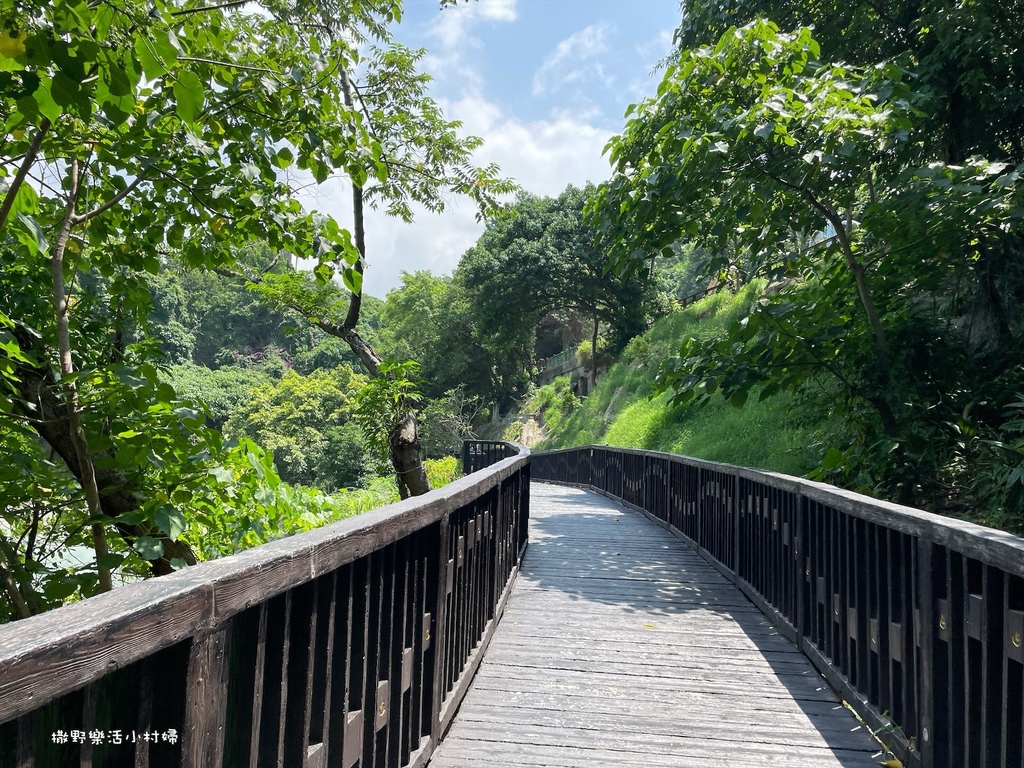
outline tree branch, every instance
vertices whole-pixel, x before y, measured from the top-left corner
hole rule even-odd
[[[11,570],[19,568],[20,564],[17,558],[17,552],[13,550],[6,538],[0,535],[0,578],[3,582],[4,587],[17,611],[20,618],[27,618],[37,612],[32,610],[25,599]]]
[[[106,202],[95,208],[83,214],[77,214],[72,217],[72,226],[77,226],[103,213],[118,204],[136,189],[148,176],[148,170],[138,176],[123,190]]]
[[[220,10],[226,10],[241,7],[254,0],[232,0],[221,4],[207,5],[189,9],[185,9],[172,12],[170,16],[177,17]]]
[[[178,56],[177,61],[200,63],[223,67],[227,67],[243,71],[255,72],[273,75],[276,79],[280,77],[280,73],[274,70],[268,68],[251,66],[199,57],[190,57]]]
[[[69,306],[63,275],[65,249],[76,217],[75,210],[80,189],[79,166],[78,160],[75,156],[70,163],[70,179],[67,203],[64,218],[51,254],[51,270],[54,308],[56,316],[57,336],[62,388],[66,397],[66,407],[68,412],[70,433],[82,472],[81,480],[90,516],[94,520],[102,516],[102,507],[95,470],[81,418],[77,386],[71,377],[74,372],[69,326]],[[105,528],[101,522],[93,522],[92,531],[100,592],[112,590],[111,571],[99,562],[108,554]]]
[[[23,161],[4,198],[0,211],[0,232],[2,232],[11,211],[15,197],[26,177],[39,152],[43,140],[51,125],[50,120],[44,117],[25,155]]]

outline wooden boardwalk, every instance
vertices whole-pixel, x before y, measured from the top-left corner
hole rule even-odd
[[[470,691],[449,732],[430,763],[431,768],[479,768],[492,765],[582,767],[594,766],[680,768],[874,768],[880,759],[877,744],[796,649],[726,579],[662,527],[595,494],[562,486],[532,485],[530,543],[518,581]]]

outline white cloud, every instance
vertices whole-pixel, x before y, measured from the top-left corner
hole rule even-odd
[[[471,50],[482,45],[472,32],[482,23],[506,23],[516,21],[516,0],[482,0],[445,9],[431,25],[430,34],[436,42],[423,65],[439,82],[434,94],[447,119],[463,122],[462,135],[479,135],[485,142],[472,159],[475,164],[497,163],[506,177],[513,178],[525,191],[554,197],[570,183],[581,187],[586,181],[600,182],[609,176],[609,164],[601,152],[617,126],[608,126],[595,109],[556,110],[543,119],[525,120],[511,114],[499,104],[483,97],[483,79],[472,58]],[[382,211],[366,211],[367,265],[364,287],[366,293],[381,297],[400,284],[400,272],[427,269],[439,275],[452,272],[464,252],[475,243],[485,226],[475,220],[476,209],[469,199],[456,199],[442,215],[414,208],[416,219],[411,225],[386,216]],[[577,33],[558,44],[537,71],[534,82],[555,90],[585,77],[605,76],[595,59],[608,49],[609,28],[596,24]],[[321,187],[312,205],[335,216],[343,226],[351,227],[351,204],[346,181],[331,181]]]
[[[485,143],[473,160],[479,164],[498,162],[504,175],[514,178],[524,189],[536,194],[552,196],[559,194],[567,184],[582,185],[587,181],[599,182],[609,175],[608,161],[602,155],[603,148],[612,132],[594,124],[585,116],[563,113],[546,120],[524,121],[507,115],[495,104],[478,97],[465,97],[456,101],[442,102],[446,116],[463,121],[467,131],[482,137]],[[469,200],[459,199],[445,213],[438,215],[418,210],[416,221],[408,226],[379,212],[367,212],[368,266],[365,285],[367,293],[381,297],[400,283],[400,272],[428,269],[437,274],[451,273],[466,250],[473,245],[483,230],[483,225],[475,221],[475,209]]]
[[[608,41],[609,29],[607,25],[602,23],[586,27],[558,43],[534,74],[532,85],[533,94],[537,96],[595,77],[609,85],[612,81],[607,75],[601,60],[593,61],[604,56],[609,50]]]
[[[514,22],[517,18],[516,0],[479,0],[470,4],[450,6],[441,11],[428,30],[428,36],[437,41],[437,49],[428,53],[424,60],[425,69],[438,79],[443,79],[447,76],[454,75],[474,86],[479,86],[481,81],[478,73],[466,66],[464,52],[468,49],[480,48],[482,43],[471,31],[479,22]]]
[[[672,29],[662,29],[652,38],[637,45],[635,49],[640,58],[651,67],[668,54],[672,48],[674,32]]]

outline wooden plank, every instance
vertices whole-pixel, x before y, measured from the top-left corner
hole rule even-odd
[[[254,691],[252,708],[251,733],[249,748],[249,768],[257,768],[260,750],[263,704],[266,681],[265,672],[266,668],[269,604],[263,603],[259,609],[256,652],[254,663]]]
[[[694,731],[672,735],[637,734],[610,732],[599,739],[593,730],[557,727],[467,723],[450,735],[454,738],[483,742],[489,745],[492,755],[498,756],[502,765],[515,764],[508,760],[516,745],[525,744],[561,748],[570,754],[580,749],[602,747],[611,752],[617,752],[625,765],[647,765],[650,756],[674,757],[677,766],[689,766],[693,758],[718,758],[723,766],[733,766],[733,754],[749,759],[756,758],[763,766],[831,768],[877,768],[878,760],[871,751],[838,749],[827,746],[810,746],[748,741],[741,730],[727,739],[714,738]],[[447,750],[443,744],[438,757],[449,756],[450,765],[458,765],[457,754]],[[437,759],[432,765],[445,765],[444,760]]]
[[[657,766],[835,766],[867,768],[876,764],[878,748],[803,655],[722,575],[663,528],[593,495],[573,489],[533,486],[531,544],[488,651],[446,738],[430,763],[436,768],[498,764],[528,766],[646,765]],[[726,547],[732,534],[709,516],[707,534]],[[645,499],[642,486],[628,491]]]
[[[706,738],[722,741],[741,741],[749,743],[776,744],[793,747],[809,746],[875,752],[878,747],[862,727],[833,728],[823,732],[814,728],[809,719],[794,719],[787,723],[774,720],[753,721],[744,717],[722,718],[733,710],[731,706],[717,708],[713,711],[676,709],[670,717],[651,717],[653,708],[649,701],[646,711],[627,713],[600,713],[540,708],[513,708],[467,703],[458,713],[461,720],[480,724],[493,723],[528,728],[532,726],[595,731],[595,741],[618,738],[625,735],[674,737],[693,731]]]
[[[230,634],[229,628],[224,628],[197,639],[193,644],[189,658],[186,719],[183,737],[183,768],[220,768],[223,762],[224,746],[224,731],[227,707],[228,667],[227,658]]]
[[[431,763],[432,768],[490,768],[495,765],[495,754],[502,754],[502,765],[512,765],[518,768],[620,768],[640,765],[653,768],[680,768],[679,756],[644,754],[641,763],[635,762],[636,757],[602,745],[586,746],[570,750],[562,747],[530,744],[501,744],[452,736],[442,746]],[[718,756],[687,756],[684,768],[764,768],[765,764],[757,755],[747,758],[740,754],[729,755],[727,764]],[[792,761],[786,768],[794,768]]]
[[[479,678],[474,684],[475,697],[464,706],[505,707],[512,709],[543,709],[621,716],[650,716],[651,705],[649,700],[638,700],[628,695],[633,689],[602,686],[596,682],[588,686],[571,686],[560,684],[556,687],[518,685],[513,681]],[[838,712],[842,713],[844,706],[834,700],[814,701],[764,697],[748,697],[740,708],[724,706],[729,694],[717,693],[723,704],[717,716],[724,722],[734,723],[747,722],[751,713],[761,722],[784,725],[802,723],[822,732],[834,730],[848,732],[851,727],[848,719],[833,717]],[[702,715],[701,705],[706,703],[706,691],[679,693],[659,700],[659,708],[663,708],[666,715]]]
[[[152,659],[147,659],[138,662],[139,677],[138,682],[138,711],[136,725],[138,732],[143,733],[151,730],[154,692],[154,675]],[[149,768],[149,744],[145,742],[140,742],[135,744],[134,768]]]

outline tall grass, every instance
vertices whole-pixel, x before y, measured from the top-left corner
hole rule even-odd
[[[574,403],[564,396],[569,382],[557,382],[537,390],[526,405],[528,411],[541,413],[549,437],[540,448],[554,448],[590,444],[603,444],[671,452],[798,475],[808,472],[820,459],[807,435],[817,426],[802,418],[792,395],[780,394],[759,402],[755,393],[741,410],[716,397],[702,405],[670,406],[668,393],[654,396],[656,372],[662,361],[676,354],[685,338],[711,338],[745,315],[764,285],[754,282],[735,294],[721,292],[658,321],[647,333],[632,340],[589,397]]]
[[[396,482],[393,476],[371,478],[365,488],[354,488],[342,489],[331,495],[332,521],[341,520],[400,500]],[[462,476],[461,460],[456,457],[450,456],[439,459],[425,459],[424,464],[432,489],[440,488]]]

